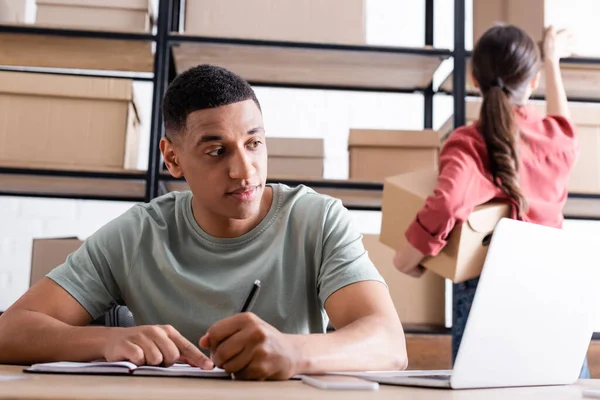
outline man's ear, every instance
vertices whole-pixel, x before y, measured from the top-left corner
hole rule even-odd
[[[160,144],[160,149],[163,156],[164,161],[171,175],[176,178],[181,178],[183,175],[183,171],[179,162],[177,153],[177,149],[174,143],[167,137],[162,137]]]

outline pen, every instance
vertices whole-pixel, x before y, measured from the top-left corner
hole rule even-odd
[[[256,280],[254,283],[252,288],[242,307],[240,312],[242,313],[250,311],[257,297],[260,290],[261,284],[260,280]]]

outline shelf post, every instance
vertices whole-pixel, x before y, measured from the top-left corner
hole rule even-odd
[[[148,166],[146,174],[146,184],[145,199],[147,202],[155,198],[159,195],[159,184],[160,172],[162,164],[159,148],[159,144],[163,134],[163,126],[161,106],[163,97],[166,90],[168,75],[170,50],[168,39],[172,22],[173,1],[179,0],[159,0],[157,20],[157,30],[156,47],[154,61],[154,71],[152,103],[152,115],[150,133],[150,141],[148,162]]]
[[[466,83],[466,61],[465,38],[465,0],[455,0],[454,21],[454,40],[453,59],[454,63],[453,80],[454,125],[455,128],[465,125],[466,121],[465,109]]]
[[[434,46],[434,0],[425,0],[425,47]],[[431,82],[424,92],[424,129],[433,129],[433,98],[434,94],[433,87],[433,82]]]
[[[170,28],[170,32],[179,32],[180,27],[180,23],[181,11],[185,6],[181,7],[184,0],[172,0],[171,17],[170,19],[171,23]]]
[[[465,31],[465,0],[454,0],[454,43],[453,56],[454,60],[453,83],[453,92],[454,114],[453,123],[455,128],[459,127],[464,125],[466,120],[465,114],[466,68]],[[455,306],[455,300],[457,292],[457,284],[452,284],[452,297],[453,301],[452,314],[452,324],[454,324],[457,316]],[[454,365],[454,358],[452,362]]]

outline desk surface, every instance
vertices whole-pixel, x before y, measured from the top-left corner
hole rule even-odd
[[[21,373],[23,367],[0,365],[0,399],[83,399],[87,400],[122,399],[162,399],[171,398],[196,400],[206,398],[223,400],[258,399],[341,399],[345,400],[364,399],[449,399],[469,400],[474,399],[494,400],[499,399],[535,399],[554,400],[582,399],[582,389],[587,387],[600,389],[600,380],[580,381],[578,385],[569,386],[452,391],[451,390],[413,388],[381,385],[379,390],[374,392],[344,391],[327,391],[314,388],[298,381],[276,382],[249,382],[186,378],[162,378],[150,377],[32,374]],[[15,380],[7,380],[11,377],[24,378]]]

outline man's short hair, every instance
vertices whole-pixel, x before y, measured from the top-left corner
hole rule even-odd
[[[240,76],[222,67],[204,64],[192,68],[177,76],[167,89],[163,102],[163,117],[167,135],[177,134],[185,129],[187,116],[191,113],[200,110],[214,108],[252,99],[260,109],[260,104],[251,86]]]

